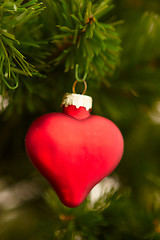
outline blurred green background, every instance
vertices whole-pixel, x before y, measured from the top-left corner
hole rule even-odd
[[[43,67],[42,63],[40,72],[48,77],[37,77],[29,78],[28,81],[21,80],[17,89],[10,92],[9,99],[6,93],[4,100],[0,95],[1,106],[0,111],[0,240],[38,240],[71,239],[75,240],[88,239],[92,240],[101,239],[120,239],[125,240],[160,239],[160,0],[114,0],[114,9],[107,16],[110,21],[123,21],[115,27],[120,35],[122,49],[119,63],[113,75],[104,77],[103,81],[89,80],[87,94],[93,97],[94,101],[92,113],[109,118],[120,128],[124,137],[125,147],[123,158],[118,167],[103,184],[105,194],[100,194],[100,198],[93,203],[90,196],[82,205],[74,209],[64,208],[46,181],[31,164],[25,152],[24,141],[27,130],[32,121],[40,115],[50,112],[60,111],[61,100],[65,92],[70,92],[73,84],[73,72],[64,73],[63,63],[57,66],[52,65]],[[37,39],[45,40],[49,35],[49,30],[52,26],[51,19],[47,19],[47,8],[38,15],[38,21],[45,26],[39,29]],[[21,30],[24,34],[20,39],[27,37],[28,25]],[[44,44],[38,51],[44,53]],[[51,46],[48,44],[46,48],[49,53]],[[41,60],[46,56],[40,56]]]

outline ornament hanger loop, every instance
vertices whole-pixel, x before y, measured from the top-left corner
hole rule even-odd
[[[85,82],[87,75],[87,71],[84,75],[83,78],[79,78],[78,74],[78,70],[79,66],[80,65],[76,64],[75,73],[75,77],[76,79],[74,83],[73,84],[72,90],[74,94],[76,94],[76,90],[75,89],[78,82],[80,82],[84,84],[84,90],[82,94],[83,96],[85,94],[87,89],[87,85],[86,80]]]
[[[78,80],[75,80],[75,82],[73,84],[72,90],[75,95],[76,93],[75,89],[78,82]],[[84,86],[84,90],[82,94],[83,96],[86,92],[87,88],[87,84],[85,80],[83,80]]]
[[[85,81],[87,76],[87,71],[84,75],[83,78],[79,78],[78,74],[78,70],[79,66],[80,65],[76,64],[75,75],[76,80],[80,82],[81,82]]]

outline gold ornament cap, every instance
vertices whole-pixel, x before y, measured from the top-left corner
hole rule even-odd
[[[63,98],[62,101],[62,102],[61,106],[65,106],[66,107],[70,105],[73,105],[77,107],[75,108],[84,107],[87,111],[91,109],[92,109],[92,97],[85,95],[73,93],[66,93]]]

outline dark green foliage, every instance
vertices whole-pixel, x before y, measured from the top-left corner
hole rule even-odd
[[[15,35],[17,30],[18,32],[18,27],[25,26],[26,22],[31,21],[39,14],[42,10],[41,4],[38,4],[37,0],[28,2],[29,3],[22,3],[25,1],[9,1],[5,0],[0,3],[0,70],[1,88],[1,92],[3,92],[3,81],[7,86],[8,88],[13,89],[17,88],[19,80],[17,75],[22,74],[28,76],[32,76],[32,72],[35,72],[33,66],[26,61],[24,56],[20,52],[18,49],[18,45],[20,44],[20,41],[16,39]]]
[[[33,79],[28,86],[28,81],[25,76],[31,77],[33,76],[46,77],[48,73],[53,71],[53,65],[56,66],[63,62],[64,66],[64,71],[68,71],[75,68],[75,64],[79,64],[79,68],[80,72],[88,72],[88,78],[95,77],[100,81],[106,74],[111,75],[114,71],[119,59],[120,45],[120,40],[112,22],[106,23],[106,15],[113,7],[110,0],[106,0],[94,3],[94,1],[44,1],[39,3],[37,0],[31,1],[11,1],[5,0],[0,3],[0,17],[1,21],[0,28],[0,76],[1,80],[0,87],[2,95],[12,97],[12,93],[8,90],[17,88],[20,81],[24,80],[24,84],[33,90],[34,86]]]
[[[94,3],[94,1],[80,1],[78,0],[74,1],[52,1],[52,8],[54,12],[55,19],[54,20],[56,24],[57,29],[53,36],[53,43],[57,46],[58,50],[58,57],[53,61],[57,64],[65,60],[65,72],[75,68],[75,63],[79,64],[81,72],[85,71],[89,72],[89,75],[94,76],[99,79],[108,73],[109,75],[114,70],[119,58],[120,46],[119,48],[120,40],[117,33],[114,28],[112,23],[106,23],[100,22],[107,13],[111,10],[113,6],[110,0],[100,1]]]

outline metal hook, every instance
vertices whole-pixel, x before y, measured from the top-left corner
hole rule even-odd
[[[87,76],[87,71],[84,75],[83,78],[79,78],[78,74],[78,70],[79,66],[80,65],[76,64],[75,75],[76,80],[80,82],[81,82],[85,81]]]
[[[17,88],[19,84],[18,81],[13,73],[12,72],[13,78],[15,81],[15,86],[11,86],[7,81],[7,79],[11,79],[6,77],[5,76],[1,76],[1,78],[8,88],[13,90]]]

